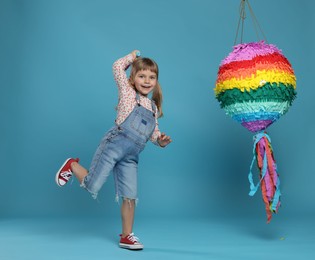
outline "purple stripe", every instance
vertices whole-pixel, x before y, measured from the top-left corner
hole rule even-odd
[[[271,120],[256,120],[258,121],[246,122],[241,123],[242,125],[250,131],[254,133],[265,129],[270,125],[274,122]]]

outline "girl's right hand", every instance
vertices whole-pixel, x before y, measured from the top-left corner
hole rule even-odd
[[[165,147],[172,142],[171,137],[166,135],[165,133],[161,133],[160,138],[159,136],[157,140],[158,144],[162,147]]]
[[[139,50],[135,50],[131,52],[133,59],[134,61],[137,57],[137,53],[141,53],[140,52]]]

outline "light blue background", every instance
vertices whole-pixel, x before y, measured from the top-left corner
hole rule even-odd
[[[0,0],[0,78],[1,82],[0,95],[1,132],[0,139],[1,176],[0,189],[0,217],[13,217],[119,216],[119,210],[114,201],[114,188],[112,177],[101,191],[99,203],[92,200],[88,194],[80,188],[77,181],[61,190],[54,184],[54,176],[61,163],[69,156],[80,157],[82,164],[88,167],[94,152],[103,134],[113,125],[117,100],[117,91],[112,74],[112,62],[135,49],[140,49],[143,55],[155,59],[160,67],[160,82],[163,88],[165,117],[160,120],[160,128],[173,138],[173,143],[165,149],[159,149],[150,143],[142,154],[139,173],[139,191],[140,203],[137,209],[137,217],[240,218],[247,216],[263,223],[266,218],[260,192],[253,199],[247,195],[249,190],[247,175],[252,156],[252,134],[224,114],[215,98],[213,90],[220,61],[231,51],[237,27],[239,0],[216,1],[200,0],[183,1],[179,0],[89,1],[85,0],[47,1],[41,0],[18,1]],[[315,110],[313,81],[314,37],[313,33],[315,5],[313,1],[253,0],[251,4],[269,42],[277,45],[292,64],[296,74],[298,96],[289,112],[269,129],[282,183],[282,206],[275,219],[280,221],[289,217],[297,219],[306,215],[314,216],[315,176],[313,164],[315,143],[313,114]],[[249,13],[245,22],[245,41],[257,41]]]

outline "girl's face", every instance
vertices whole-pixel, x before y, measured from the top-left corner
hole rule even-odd
[[[136,73],[134,80],[135,87],[138,92],[143,95],[146,96],[154,89],[157,83],[157,74],[149,70],[141,70]]]

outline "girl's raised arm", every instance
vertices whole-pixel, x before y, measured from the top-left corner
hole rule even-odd
[[[127,76],[126,71],[135,59],[136,57],[140,55],[140,53],[138,50],[134,50],[134,51],[127,55],[121,58],[114,62],[113,67],[113,72],[114,78],[116,82],[119,89],[124,88],[127,86],[128,86],[128,80]]]

